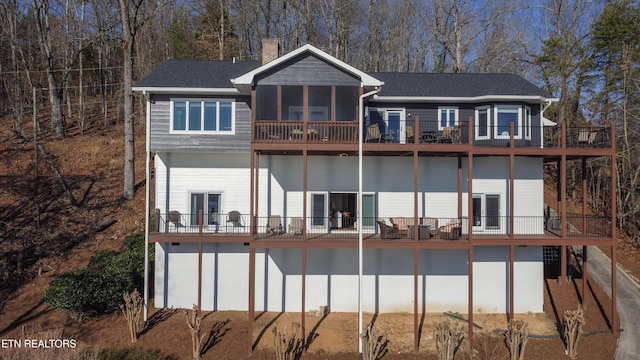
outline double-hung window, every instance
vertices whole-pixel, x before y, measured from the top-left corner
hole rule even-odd
[[[513,137],[516,139],[522,139],[522,120],[521,107],[516,105],[497,105],[494,112],[495,116],[495,132],[494,137],[497,139],[506,139],[510,138],[511,123],[514,123],[514,132]]]
[[[458,107],[438,107],[439,115],[438,130],[442,130],[448,127],[453,127],[457,126],[458,122]]]
[[[235,129],[235,103],[231,100],[199,99],[175,99],[171,101],[171,132],[196,132],[219,133],[233,133]]]

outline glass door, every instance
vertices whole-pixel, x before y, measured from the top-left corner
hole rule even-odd
[[[478,231],[489,230],[501,229],[500,210],[500,195],[496,194],[473,194],[472,205],[473,229]]]
[[[362,194],[362,202],[363,232],[375,232],[376,226],[376,221],[375,194]]]
[[[310,193],[310,216],[308,220],[309,224],[308,228],[311,230],[326,231],[328,230],[328,198],[327,193]]]
[[[482,205],[482,194],[473,194],[472,201],[473,230],[483,230]]]
[[[204,225],[217,225],[220,223],[221,199],[221,194],[217,193],[192,193],[191,196],[190,223],[193,227],[199,225],[199,220],[198,215],[201,210],[202,212],[204,221]]]
[[[400,123],[402,119],[402,112],[394,110],[388,110],[386,113],[386,117],[385,121],[387,125],[388,133],[390,137],[390,142],[396,142],[405,143],[404,125]]]
[[[487,194],[485,195],[486,211],[486,220],[485,229],[500,229],[500,199],[499,195],[493,195]]]

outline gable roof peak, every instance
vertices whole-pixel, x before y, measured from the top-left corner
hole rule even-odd
[[[360,70],[340,60],[310,44],[306,44],[298,48],[249,72],[231,80],[234,85],[241,91],[250,89],[254,84],[256,75],[260,74],[303,54],[310,53],[331,64],[359,78],[363,86],[368,87],[380,87],[385,83]]]

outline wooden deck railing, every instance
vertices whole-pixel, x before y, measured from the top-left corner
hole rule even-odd
[[[471,144],[475,146],[503,147],[508,146],[513,142],[513,147],[558,148],[562,146],[563,126],[532,126],[528,128],[515,126],[496,126],[490,125],[482,129],[473,125],[473,120],[461,121],[455,126],[442,126],[438,121],[422,121],[418,119],[401,119],[394,121],[367,123],[363,126],[363,139],[364,143],[399,144]],[[314,122],[290,121],[271,121],[261,120],[254,123],[254,143],[347,144],[356,144],[358,140],[358,122],[340,122],[318,121]],[[608,148],[612,146],[610,126],[569,126],[564,131],[565,136],[564,147],[569,148]]]
[[[304,233],[310,239],[358,239],[357,222],[355,217],[326,217],[305,219],[301,216],[282,217],[277,215],[254,217],[253,232],[251,228],[250,217],[247,213],[231,218],[226,214],[216,214],[210,217],[202,214],[183,214],[173,211],[168,214],[152,213],[153,233],[182,234],[239,235],[252,235],[256,240],[289,238],[294,239],[301,239]],[[363,220],[363,232],[366,238],[414,240],[416,228],[419,233],[419,240],[468,240],[468,218],[430,217],[419,217],[417,227],[412,216],[385,218],[381,224],[381,219],[368,217]],[[514,216],[512,230],[509,216],[482,216],[473,219],[473,236],[480,240],[489,236],[508,236],[512,234],[518,237],[535,237],[562,236],[561,218],[540,216]],[[611,236],[610,229],[610,220],[601,216],[566,214],[567,237],[607,238]]]

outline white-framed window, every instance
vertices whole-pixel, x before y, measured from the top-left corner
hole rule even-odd
[[[328,107],[318,106],[309,106],[308,111],[308,121],[329,121],[328,111]],[[303,120],[303,106],[289,106],[289,120],[299,121]]]
[[[526,140],[531,140],[531,125],[532,127],[531,118],[531,109],[529,106],[525,106],[524,109],[523,129],[524,135]]]
[[[499,139],[510,139],[510,124],[514,122],[514,132],[513,137],[516,139],[522,139],[522,119],[521,106],[515,105],[496,105],[494,113],[494,138]]]
[[[458,107],[439,107],[438,110],[439,118],[438,125],[438,129],[441,130],[448,127],[454,127],[458,125]]]
[[[500,194],[494,194],[474,193],[472,196],[472,219],[473,229],[477,231],[492,230],[498,230],[502,228],[503,219],[501,216],[501,205]]]
[[[171,99],[170,119],[171,133],[194,132],[219,133],[234,133],[235,129],[235,102],[231,100],[201,99]]]
[[[483,106],[475,108],[475,136],[476,140],[485,140],[490,139],[491,134],[490,129],[491,119],[490,112],[490,106]]]
[[[198,192],[190,192],[190,226],[199,226],[199,219],[198,214],[202,211],[204,222],[203,220],[203,225],[214,225],[218,226],[222,220],[222,192],[205,192],[202,191]]]

